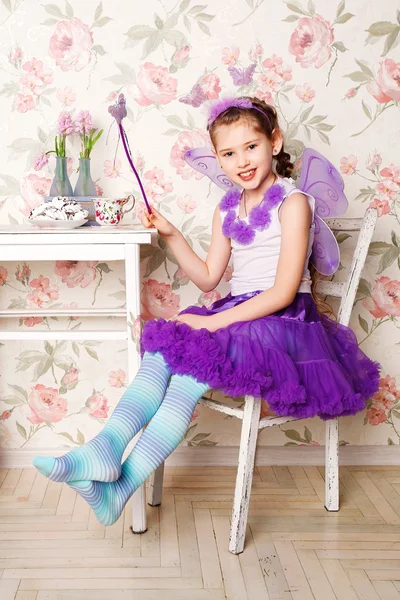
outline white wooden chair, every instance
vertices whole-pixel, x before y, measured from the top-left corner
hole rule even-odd
[[[270,427],[299,419],[291,417],[270,417],[260,418],[261,399],[246,395],[243,409],[229,407],[204,397],[199,400],[199,404],[220,412],[234,416],[242,420],[240,447],[229,544],[229,551],[235,555],[243,551],[255,459],[258,432],[266,427]],[[377,209],[368,208],[363,219],[332,219],[327,221],[332,231],[360,231],[347,279],[344,283],[325,281],[319,282],[318,291],[325,295],[341,298],[338,314],[338,323],[348,326],[359,282],[377,220]],[[325,508],[329,511],[339,511],[339,449],[338,418],[326,421],[325,470]],[[133,522],[131,530],[135,533],[142,533],[146,531],[145,489],[143,484],[133,495]],[[161,505],[164,467],[163,462],[149,478],[149,496],[148,503],[152,506]]]

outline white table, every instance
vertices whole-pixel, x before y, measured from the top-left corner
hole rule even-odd
[[[82,227],[71,230],[39,229],[28,224],[13,226],[0,226],[0,262],[73,260],[80,261],[104,261],[123,260],[125,264],[126,284],[126,308],[117,309],[95,308],[44,310],[38,309],[21,310],[17,309],[0,310],[0,318],[15,318],[31,316],[126,316],[126,327],[124,331],[45,331],[0,331],[0,340],[126,340],[128,352],[128,368],[129,382],[133,379],[140,365],[140,355],[137,351],[132,333],[132,326],[136,317],[140,314],[140,245],[153,243],[157,235],[155,229],[145,229],[140,225],[122,225],[115,227]],[[132,529],[136,534],[146,531],[146,508],[145,487],[143,484],[133,495],[133,516]]]

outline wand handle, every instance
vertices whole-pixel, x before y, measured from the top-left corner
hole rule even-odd
[[[142,183],[135,167],[132,160],[127,144],[125,136],[126,135],[121,123],[118,123],[119,128],[122,141],[127,158],[139,184],[141,192],[147,208],[149,214],[152,214],[151,208],[147,199]]]

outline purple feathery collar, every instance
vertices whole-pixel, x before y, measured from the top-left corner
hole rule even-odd
[[[274,184],[266,191],[260,204],[252,208],[249,214],[249,222],[247,223],[239,218],[234,209],[240,205],[241,192],[236,189],[229,190],[220,201],[220,210],[227,213],[222,225],[222,231],[225,236],[234,240],[243,245],[249,245],[255,240],[256,231],[262,231],[268,228],[271,222],[271,210],[279,204],[284,199],[285,189],[281,184]]]

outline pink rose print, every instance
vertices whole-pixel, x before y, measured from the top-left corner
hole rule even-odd
[[[286,81],[290,81],[292,78],[292,71],[291,67],[285,66],[283,64],[283,59],[274,54],[272,56],[264,60],[262,64],[266,72],[272,73],[272,72],[279,76],[282,80]]]
[[[212,290],[212,291],[202,294],[200,299],[203,305],[207,307],[209,307],[216,301],[220,299],[221,299],[221,294],[216,290]]]
[[[213,73],[209,73],[201,78],[198,83],[209,100],[217,99],[221,90],[220,83],[220,79]]]
[[[148,106],[152,104],[164,105],[170,102],[176,98],[177,80],[171,77],[166,67],[156,66],[152,62],[147,62],[139,67],[139,73],[137,77],[137,86],[138,90],[132,94],[135,101],[141,106]]]
[[[295,91],[297,97],[304,102],[309,103],[315,96],[315,90],[311,88],[309,84],[308,85],[307,83],[302,86],[296,86]]]
[[[166,194],[173,191],[173,186],[171,178],[165,178],[163,170],[156,167],[152,168],[154,169],[148,171],[144,174],[144,178],[149,182],[144,185],[146,195],[150,197],[154,203],[158,204]]]
[[[27,295],[27,300],[32,304],[40,308],[41,308],[47,304],[52,300],[55,300],[59,298],[59,291],[57,286],[50,287],[50,279],[40,274],[39,278],[33,279],[29,284],[33,291]]]
[[[52,180],[44,177],[40,177],[35,174],[31,174],[24,178],[23,178],[21,186],[21,194],[22,200],[17,200],[17,204],[19,205],[19,209],[24,216],[29,216],[32,209],[40,205],[43,201],[43,196],[48,195]]]
[[[143,306],[142,318],[146,320],[153,318],[161,317],[165,319],[168,319],[176,315],[179,310],[179,306],[180,296],[172,292],[170,284],[160,283],[154,279],[150,279],[143,284],[142,302]]]
[[[290,39],[289,48],[289,52],[296,57],[296,62],[300,64],[304,69],[314,65],[316,69],[321,67],[330,59],[332,50],[330,46],[334,40],[334,32],[329,22],[319,15],[314,15],[312,18],[304,17],[299,20],[297,26]]]
[[[6,282],[7,277],[8,273],[6,269],[2,266],[0,266],[0,286],[3,286]]]
[[[71,303],[67,304],[63,304],[63,308],[67,308],[74,309],[78,308],[78,304],[76,302],[72,301]],[[72,320],[78,320],[79,318],[79,316],[69,316],[68,318]]]
[[[352,155],[349,155],[349,157],[343,157],[340,162],[340,172],[347,175],[351,175],[355,173],[356,172],[356,168],[358,164],[358,160],[356,156]]]
[[[197,207],[197,203],[193,200],[191,195],[188,194],[183,197],[178,197],[177,200],[177,204],[179,208],[183,211],[188,214],[192,213],[196,208]]]
[[[350,88],[347,92],[346,91],[345,98],[349,99],[354,97],[357,93],[357,89],[355,88]]]
[[[95,267],[98,261],[56,261],[55,268],[55,273],[62,277],[62,282],[66,284],[70,288],[78,287],[85,288],[91,284],[96,278],[96,272]]]
[[[376,81],[370,82],[366,86],[369,93],[380,103],[386,103],[392,100],[400,100],[400,87],[399,83],[400,79],[400,62],[396,63],[393,59],[388,58],[381,62],[377,74]]]
[[[56,60],[56,64],[60,67],[62,71],[67,71],[71,70],[80,71],[86,67],[91,62],[91,49],[93,45],[93,36],[87,25],[82,22],[79,18],[75,17],[69,20],[60,21],[57,25],[56,29],[50,40],[49,47],[49,55]]]
[[[189,278],[186,273],[182,268],[179,268],[176,272],[174,278],[180,285],[185,285],[190,282]]]
[[[375,394],[372,399],[372,406],[378,410],[391,411],[400,400],[400,389],[397,387],[395,378],[387,375],[379,380],[379,389]]]
[[[229,48],[227,47],[223,48],[222,53],[222,62],[227,66],[234,66],[239,58],[240,50],[238,47],[233,45]]]
[[[118,93],[114,91],[113,92],[109,92],[111,93],[106,98],[108,102],[113,102],[117,99],[118,95]]]
[[[67,401],[59,395],[58,389],[43,386],[42,384],[38,384],[33,387],[29,396],[29,406],[31,410],[31,414],[27,417],[30,422],[34,424],[39,424],[45,422],[53,423],[61,421],[67,412]]]
[[[385,178],[391,180],[400,186],[400,167],[396,166],[392,163],[389,164],[389,165],[380,171],[380,175]],[[380,163],[381,162],[377,163],[374,163],[379,165]],[[379,154],[378,157],[380,158]]]
[[[195,148],[209,145],[210,141],[208,136],[198,129],[193,129],[195,130],[181,132],[178,137],[178,140],[172,148],[170,156],[170,164],[176,168],[177,174],[181,175],[184,181],[193,177],[198,180],[205,176],[204,175],[193,169],[184,161],[184,154],[187,150]]]
[[[382,160],[382,159],[378,152],[374,152],[373,157],[369,156],[366,163],[367,169],[373,172],[375,171],[375,168],[381,164]],[[388,176],[384,175],[382,176],[387,177]],[[381,174],[382,175],[382,171]]]
[[[115,159],[115,161],[111,160],[106,160],[104,163],[104,168],[103,172],[106,177],[115,178],[120,176],[121,168],[122,165],[120,159]]]
[[[35,102],[33,96],[30,94],[26,95],[18,92],[14,99],[14,105],[17,111],[21,113],[25,113],[35,108]]]
[[[15,275],[16,279],[21,282],[23,283],[28,282],[29,278],[31,274],[31,271],[29,267],[26,263],[23,263],[23,266],[18,265]]]
[[[107,418],[109,409],[108,403],[108,399],[102,394],[98,393],[99,394],[95,394],[87,400],[86,405],[89,409],[89,414],[94,418]]]
[[[256,44],[255,48],[250,50],[248,55],[250,60],[253,62],[257,62],[259,58],[261,58],[263,54],[263,48],[261,44]]]
[[[32,327],[43,322],[43,319],[40,317],[28,317],[22,319],[24,325],[28,327]]]
[[[102,197],[104,194],[104,192],[100,185],[99,186],[96,182],[94,185],[95,185],[96,193],[97,197]]]
[[[262,100],[268,104],[273,106],[274,104],[273,98],[271,92],[267,90],[261,89],[260,89],[255,92],[255,96],[261,100]]]
[[[388,179],[384,180],[376,185],[376,190],[380,199],[390,201],[395,200],[399,189],[399,186],[394,182]]]
[[[363,302],[364,307],[376,318],[381,318],[387,316],[387,315],[400,316],[400,281],[392,280],[385,276],[376,279],[372,293],[372,298],[368,297]]]
[[[383,200],[379,198],[375,198],[370,202],[369,207],[376,208],[378,212],[378,217],[381,217],[385,215],[390,213],[390,206],[387,200]]]
[[[108,382],[110,386],[118,388],[125,386],[126,374],[122,369],[119,369],[115,371],[111,371],[108,376],[109,378]]]
[[[79,380],[78,378],[79,372],[80,371],[76,368],[71,368],[68,372],[67,371],[63,377],[62,377],[60,386],[66,389],[66,390],[70,390],[75,388]]]
[[[368,423],[373,426],[376,426],[387,421],[387,418],[385,410],[381,409],[376,409],[375,407],[371,407],[366,413],[366,418],[368,419]]]
[[[57,97],[60,102],[65,105],[68,106],[72,105],[75,101],[77,96],[76,95],[72,90],[71,86],[67,86],[62,89],[60,87],[57,91]]]
[[[189,54],[190,50],[188,45],[186,45],[176,50],[172,57],[172,63],[176,66],[182,67],[185,66],[189,59]]]
[[[233,269],[232,266],[228,265],[225,271],[223,276],[223,280],[226,282],[229,282],[232,278],[233,273]]]
[[[11,50],[8,56],[9,61],[13,66],[17,67],[19,66],[21,62],[23,57],[23,53],[22,49],[18,46],[14,46],[16,47],[12,50]]]
[[[138,315],[134,320],[132,326],[132,336],[134,340],[139,340],[141,334],[142,328],[142,322],[141,315]]]

